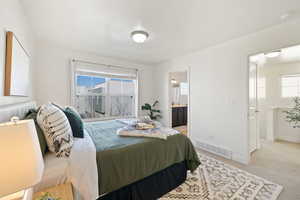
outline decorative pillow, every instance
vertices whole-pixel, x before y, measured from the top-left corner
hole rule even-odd
[[[57,157],[68,157],[70,154],[71,149],[73,144],[73,140],[72,131],[68,120],[64,113],[58,108],[50,103],[47,104],[42,106],[41,107],[38,112],[37,117],[37,121],[39,125],[42,129],[44,133],[48,147],[51,152],[55,152]]]
[[[73,111],[74,112],[82,119],[80,113],[72,106],[65,106],[65,109],[67,109],[67,108]]]
[[[55,106],[61,110],[62,111],[63,111],[67,118],[70,124],[72,131],[73,137],[82,138],[84,137],[83,123],[79,113],[76,110],[76,109],[70,106],[66,106],[65,109],[61,108],[63,107],[55,103],[51,102],[51,104]]]
[[[64,110],[63,111],[64,113],[68,119],[69,122],[71,126],[72,132],[74,137],[81,138],[85,137],[84,136],[84,130],[83,123],[80,116],[70,108],[68,107]]]
[[[52,102],[50,102],[51,104],[55,106],[61,110],[64,110],[62,106],[56,103]]]
[[[36,117],[37,119],[37,114],[39,109],[30,109],[26,115],[25,114],[24,120],[29,119],[33,119],[35,123],[36,130],[38,137],[41,151],[43,156],[46,154],[47,150],[47,145],[45,137],[43,132],[39,125],[38,125],[37,121]]]

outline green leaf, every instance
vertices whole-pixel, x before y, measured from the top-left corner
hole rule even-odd
[[[152,109],[150,104],[146,103],[142,106],[142,110],[151,110]]]
[[[148,114],[150,118],[154,120],[158,118],[156,117],[161,117],[161,115],[156,115],[153,113],[161,113],[161,111],[157,109],[153,109],[158,103],[157,99],[152,105],[152,106],[148,103],[146,103],[143,105],[141,107],[142,110],[147,110],[149,111]]]
[[[300,99],[299,97],[295,97],[293,100],[295,104],[291,110],[281,111],[286,114],[286,121],[292,124],[293,128],[299,128],[300,126],[300,125],[298,125],[300,122]]]

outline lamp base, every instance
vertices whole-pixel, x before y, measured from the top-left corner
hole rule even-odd
[[[30,189],[23,190],[19,192],[14,193],[10,195],[8,195],[4,197],[0,198],[0,200],[32,200],[33,190],[32,188],[28,188]]]

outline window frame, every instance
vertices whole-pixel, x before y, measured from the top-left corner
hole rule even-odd
[[[300,97],[300,74],[296,73],[298,74],[284,74],[280,75],[280,97],[286,99],[291,98]],[[283,78],[287,78],[290,77],[297,77],[299,80],[299,85],[297,82],[297,96],[283,96],[283,87],[282,80]]]
[[[135,78],[128,78],[129,81],[131,79],[135,81],[134,96],[135,99],[134,104],[134,114],[131,116],[110,116],[91,118],[86,118],[82,120],[88,122],[97,121],[101,121],[117,119],[124,118],[131,118],[136,117],[138,116],[139,108],[139,84],[138,71],[136,68],[136,74]],[[78,71],[85,72],[89,73],[91,71],[82,69],[77,70],[74,62],[72,60],[71,62],[71,77],[70,79],[71,83],[70,100],[70,104],[74,107],[76,106],[75,99],[77,94],[76,93],[77,79]],[[126,79],[127,81],[126,77],[121,75],[122,74],[110,73],[102,72],[99,69],[99,73],[94,73],[94,76],[99,76],[99,77],[107,75],[108,76],[104,78],[115,78]],[[94,95],[97,96],[104,96],[102,95]],[[91,76],[93,76],[92,73]]]

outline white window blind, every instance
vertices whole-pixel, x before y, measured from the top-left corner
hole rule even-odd
[[[296,75],[287,75],[281,76],[281,96],[285,98],[294,97],[300,96],[300,74]]]
[[[80,62],[73,62],[73,85],[72,100],[73,104],[84,119],[101,119],[127,117],[132,117],[136,116],[137,110],[137,97],[138,93],[137,74],[137,70],[118,67],[111,67],[99,64],[91,64]]]

